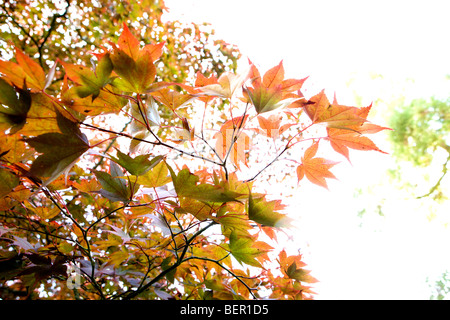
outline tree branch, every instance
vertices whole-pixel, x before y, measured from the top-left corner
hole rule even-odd
[[[448,170],[447,166],[450,161],[450,151],[448,157],[443,165],[442,174],[441,176],[436,183],[430,190],[429,192],[421,196],[416,197],[416,199],[421,199],[429,196],[436,191],[439,187],[441,183],[441,182],[446,175]]]
[[[205,231],[212,226],[217,223],[213,221],[206,226],[198,231],[188,239],[185,245],[181,254],[173,265],[162,271],[161,273],[139,289],[131,292],[124,298],[128,300],[132,299],[146,290],[154,284],[163,278],[165,275],[174,270],[180,265],[187,260],[184,259],[190,244],[194,241],[194,239]]]

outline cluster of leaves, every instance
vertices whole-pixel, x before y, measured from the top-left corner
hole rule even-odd
[[[35,0],[5,1],[1,0],[0,5],[0,23],[3,27],[0,31],[0,55],[7,58],[15,45],[35,58],[44,70],[52,66],[57,57],[63,56],[66,62],[89,65],[91,56],[85,53],[86,47],[92,50],[101,46],[109,47],[109,42],[101,39],[114,39],[121,32],[122,24],[126,23],[140,31],[135,33],[140,42],[147,43],[149,39],[159,43],[164,43],[166,49],[159,60],[158,77],[163,81],[183,81],[190,76],[190,67],[209,75],[213,73],[218,74],[235,69],[239,53],[235,47],[215,37],[214,32],[208,24],[200,25],[175,21],[164,21],[163,14],[168,10],[163,0],[148,0],[126,1],[100,0],[96,1],[76,0],[53,1],[47,0]]]
[[[125,24],[118,41],[95,53],[96,64],[93,68],[58,60],[64,74],[63,82],[55,84],[53,70],[45,72],[39,63],[15,48],[15,61],[0,61],[0,124],[3,130],[0,140],[0,173],[3,183],[0,190],[1,240],[0,258],[3,289],[15,297],[46,293],[49,298],[114,299],[236,299],[261,298],[265,294],[274,299],[311,299],[313,292],[308,284],[317,281],[306,268],[301,255],[287,255],[286,250],[275,249],[279,230],[290,226],[292,222],[280,200],[271,200],[269,195],[258,192],[257,177],[295,147],[304,153],[301,158],[291,159],[300,184],[305,177],[314,184],[327,188],[327,179],[335,177],[330,171],[335,162],[317,156],[320,145],[329,144],[338,153],[349,159],[349,149],[380,151],[366,135],[386,129],[366,121],[371,106],[365,108],[351,107],[329,102],[323,91],[307,100],[300,91],[306,79],[285,79],[282,61],[261,76],[256,66],[250,62],[248,72],[238,75],[230,71],[207,77],[199,71],[193,84],[161,80],[157,76],[163,52],[163,43],[153,43],[143,46]],[[248,176],[252,140],[262,136],[281,146],[264,156],[265,163],[254,175]],[[122,130],[114,130],[114,125],[100,120],[105,115],[130,121]],[[74,267],[79,277],[77,285],[64,285],[72,279],[66,266]]]

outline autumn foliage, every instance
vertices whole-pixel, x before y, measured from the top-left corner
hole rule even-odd
[[[61,56],[46,73],[39,63],[16,48],[13,60],[0,60],[0,181],[0,264],[1,296],[6,299],[46,297],[52,299],[249,299],[253,298],[302,299],[314,297],[310,284],[316,282],[299,254],[291,255],[277,241],[279,232],[291,227],[294,217],[288,215],[282,202],[258,190],[259,177],[274,165],[287,165],[301,184],[309,182],[327,188],[327,180],[335,177],[331,171],[337,159],[329,160],[319,154],[321,147],[327,145],[349,160],[349,149],[382,151],[366,136],[387,128],[370,123],[367,119],[371,106],[361,108],[341,105],[336,101],[330,102],[323,91],[309,98],[304,97],[301,91],[306,79],[285,79],[282,61],[263,73],[250,61],[246,72],[206,76],[197,71],[194,83],[164,81],[158,76],[160,59],[165,49],[165,42],[142,45],[124,23],[119,40],[90,53],[96,66],[69,63]],[[277,147],[267,150],[256,143],[260,138]],[[252,152],[263,155],[253,162]]]

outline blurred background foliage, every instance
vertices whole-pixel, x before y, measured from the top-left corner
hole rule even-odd
[[[128,25],[132,33],[139,37],[143,44],[165,42],[165,50],[160,61],[159,76],[162,81],[171,81],[182,82],[191,77],[198,71],[202,72],[205,76],[218,75],[228,70],[235,70],[240,53],[236,47],[222,40],[215,38],[213,30],[209,24],[182,23],[178,21],[165,21],[164,14],[168,9],[162,0],[119,1],[111,0],[62,0],[58,1],[42,0],[20,0],[14,1],[0,0],[0,58],[10,60],[13,46],[19,47],[29,55],[37,59],[46,72],[52,65],[55,58],[70,63],[89,65],[93,55],[85,55],[86,49],[96,52],[103,46],[107,48],[110,41],[115,42],[119,36],[124,22]],[[187,73],[185,66],[191,66]]]
[[[450,181],[448,170],[450,159],[450,94],[434,93],[427,94],[426,90],[421,91],[420,86],[415,79],[404,79],[393,84],[389,77],[378,74],[372,74],[365,86],[378,86],[383,88],[379,90],[379,97],[373,102],[377,107],[377,113],[392,130],[386,133],[387,146],[390,156],[386,164],[386,172],[378,178],[378,183],[370,184],[355,189],[354,198],[362,200],[358,212],[360,226],[369,230],[381,231],[385,227],[384,223],[393,216],[399,216],[415,218],[422,217],[424,221],[432,222],[447,230],[450,224],[449,199]],[[449,268],[441,272],[440,276],[435,275],[427,277],[427,282],[431,292],[430,299],[450,299],[450,294]],[[439,85],[450,88],[449,77],[445,77]],[[362,98],[354,89],[355,101],[361,103]],[[351,79],[350,84],[358,83],[358,79]],[[422,236],[417,234],[418,239]]]

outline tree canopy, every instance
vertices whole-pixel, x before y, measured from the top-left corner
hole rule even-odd
[[[65,1],[55,4],[45,1],[16,1],[1,4],[2,33],[0,69],[0,172],[2,183],[0,191],[0,293],[2,298],[95,299],[246,299],[254,298],[293,299],[313,298],[311,283],[315,282],[300,253],[292,254],[276,240],[293,222],[281,200],[259,190],[261,174],[277,164],[296,176],[298,183],[310,182],[327,189],[327,180],[336,178],[330,170],[338,163],[320,152],[329,146],[335,155],[350,159],[349,149],[383,152],[366,136],[387,129],[367,121],[372,106],[360,107],[347,106],[328,100],[324,90],[307,99],[301,91],[306,79],[285,79],[282,61],[263,73],[250,60],[246,72],[235,73],[238,52],[222,41],[210,43],[210,32],[196,25],[186,28],[175,22],[162,22],[161,16],[165,8],[162,1],[115,2],[111,1]]]

